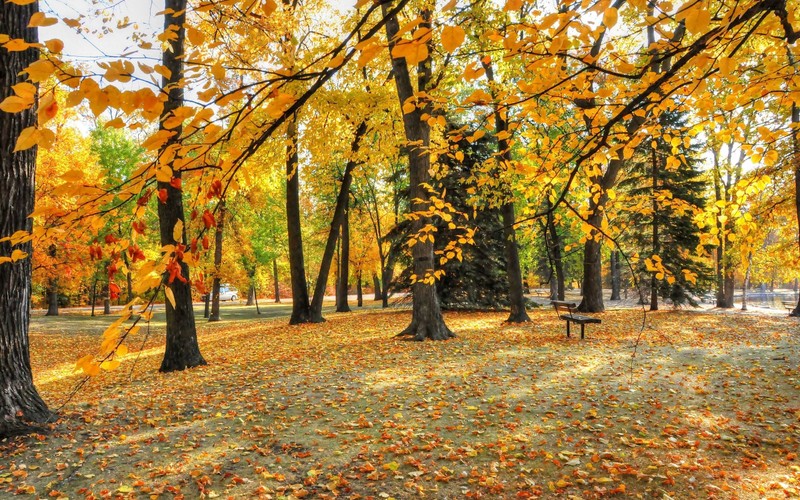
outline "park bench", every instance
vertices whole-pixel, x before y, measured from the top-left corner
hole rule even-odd
[[[584,325],[588,323],[594,323],[601,324],[601,319],[578,314],[574,312],[577,307],[577,304],[563,301],[552,301],[552,305],[559,316],[559,318],[566,321],[566,334],[569,339],[570,335],[570,323],[580,324],[581,328],[581,339],[584,339]]]
[[[798,302],[794,301],[789,301],[783,300],[782,303],[786,310],[790,312],[793,311]]]

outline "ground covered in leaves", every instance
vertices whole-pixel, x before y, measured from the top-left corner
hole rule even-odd
[[[654,498],[782,498],[800,495],[800,372],[798,368],[800,325],[795,318],[669,311],[649,314],[641,332],[642,311],[612,311],[602,315],[603,325],[588,325],[586,340],[564,338],[564,326],[551,310],[536,310],[529,325],[502,325],[505,314],[465,313],[445,315],[458,338],[444,342],[409,343],[392,338],[410,320],[408,311],[329,314],[327,323],[289,327],[284,319],[231,321],[201,326],[200,344],[209,366],[180,373],[158,374],[164,327],[156,327],[146,341],[143,328],[121,368],[91,380],[59,412],[61,419],[49,434],[0,442],[0,495],[27,494],[39,497],[204,497],[323,498],[604,497],[612,495]],[[52,408],[58,408],[81,378],[73,371],[76,358],[97,348],[100,329],[77,331],[55,317],[35,320],[32,335],[32,363],[39,389]]]

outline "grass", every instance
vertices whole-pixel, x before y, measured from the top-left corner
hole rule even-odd
[[[647,315],[647,328],[640,332],[641,312],[620,310],[604,313],[602,325],[588,325],[586,341],[564,338],[564,325],[551,310],[533,310],[531,325],[504,325],[505,314],[470,313],[448,314],[446,320],[459,336],[450,342],[400,342],[393,337],[409,320],[408,312],[369,311],[329,315],[326,324],[287,326],[285,318],[263,319],[235,306],[224,308],[225,322],[200,324],[199,341],[209,366],[179,373],[157,374],[162,352],[163,326],[154,323],[149,339],[137,338],[120,370],[99,375],[60,410],[61,419],[50,434],[0,443],[0,492],[59,497],[308,497],[578,497],[635,496],[665,498],[782,498],[800,495],[800,469],[797,457],[800,437],[800,382],[797,321],[786,317],[664,311]],[[66,317],[33,319],[32,362],[39,390],[52,407],[59,407],[79,379],[72,369],[76,358],[97,348],[98,336],[108,318]]]

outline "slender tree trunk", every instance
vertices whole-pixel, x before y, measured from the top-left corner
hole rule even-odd
[[[250,306],[254,305],[255,301],[255,286],[251,285],[249,288],[246,305]]]
[[[206,319],[210,317],[210,311],[211,299],[213,292],[213,287],[212,285],[212,289],[208,291],[205,296],[204,307],[204,318]]]
[[[95,310],[97,294],[97,282],[96,278],[93,282],[92,290],[91,295],[91,316],[94,317],[95,315]]]
[[[381,283],[376,273],[373,273],[372,276],[373,281],[374,297],[374,301],[378,301],[382,299],[381,287]]]
[[[356,290],[357,294],[357,307],[363,307],[363,296],[362,279],[361,270],[359,269],[356,274],[357,284]]]
[[[659,226],[659,208],[657,199],[657,195],[659,174],[659,166],[656,148],[652,148],[652,205],[653,211],[652,234],[652,251],[653,255],[659,255],[660,251]],[[654,272],[651,277],[651,287],[650,310],[654,311],[658,310],[658,300],[659,282]]]
[[[791,111],[791,120],[793,129],[792,140],[792,159],[794,166],[795,190],[795,200],[796,216],[798,223],[798,243],[800,246],[800,107],[794,102]],[[800,299],[798,299],[798,304],[789,315],[795,317],[800,316]],[[795,289],[797,289],[797,280],[795,280]]]
[[[412,287],[413,308],[411,324],[399,335],[410,335],[415,340],[441,340],[454,337],[453,332],[445,324],[436,292],[433,274],[435,270],[434,263],[433,241],[427,240],[418,242],[412,247],[413,271],[417,278]],[[425,187],[430,181],[430,153],[428,149],[430,142],[430,127],[422,117],[423,112],[429,113],[429,105],[421,103],[419,107],[402,115],[406,139],[411,146],[408,151],[411,212],[419,214],[429,209],[429,193]],[[393,73],[400,105],[410,102],[415,95],[405,59],[391,57]],[[396,15],[389,15],[389,2],[382,4],[384,16],[389,16],[385,24],[390,54],[396,43],[399,25]],[[417,71],[420,90],[426,90],[431,77],[431,60],[429,58],[420,63]],[[421,216],[412,222],[412,233],[417,234],[430,223],[429,217]],[[430,29],[430,11],[425,9],[422,13],[423,21],[419,27]]]
[[[221,277],[220,279],[223,251],[223,242],[224,228],[226,213],[226,207],[224,199],[219,201],[219,208],[217,214],[217,225],[215,229],[214,279],[213,278],[212,293],[211,313],[208,319],[210,322],[215,322],[220,320],[220,297]]]
[[[297,116],[293,115],[288,121],[287,130],[288,141],[286,166],[287,184],[287,217],[289,248],[290,274],[292,293],[292,313],[289,321],[291,325],[309,322],[311,320],[308,290],[305,273],[304,257],[302,240],[299,189],[299,166],[298,143]]]
[[[565,280],[564,265],[562,255],[562,242],[556,227],[554,218],[551,212],[547,217],[547,225],[551,250],[555,271],[557,299],[561,301],[565,300]]]
[[[504,194],[508,198],[504,203],[501,209],[508,285],[508,295],[510,307],[510,313],[505,322],[514,323],[530,322],[526,309],[526,300],[524,296],[522,274],[520,266],[519,252],[516,238],[515,221],[515,210],[513,202],[513,196],[509,187]],[[507,108],[501,108],[499,104],[495,102],[494,111],[495,129],[498,147],[498,154],[501,171],[507,171],[512,169],[511,147],[507,138],[509,134],[508,125]],[[489,82],[492,98],[496,100],[496,93],[493,69],[489,59],[481,59]]]
[[[325,248],[323,254],[311,304],[311,322],[319,322],[324,321],[322,314],[322,307],[329,274],[334,255],[339,232],[346,218],[347,207],[352,181],[352,171],[358,164],[352,156],[345,167],[339,192],[337,198]],[[351,150],[355,155],[359,150],[361,141],[367,130],[367,122],[361,122],[357,128],[351,146]],[[337,291],[337,312],[339,298]]]
[[[337,286],[337,305],[336,312],[351,312],[348,301],[349,285],[349,256],[350,252],[349,235],[349,214],[348,203],[346,200],[345,205],[345,211],[341,226],[341,252]]]
[[[393,280],[393,274],[396,257],[396,253],[391,251],[387,254],[387,263],[382,272],[381,296],[382,308],[388,308],[388,302],[390,294],[389,288]]]
[[[273,266],[273,277],[274,299],[274,303],[281,303],[280,292],[280,287],[278,269],[277,263],[277,259],[273,258],[272,262]]]
[[[613,250],[611,253],[611,282],[612,290],[610,300],[615,301],[621,300],[620,294],[621,288],[621,271],[619,250]]]
[[[166,346],[164,356],[159,371],[166,372],[185,369],[206,364],[198,346],[191,290],[189,266],[175,255],[173,264],[179,266],[181,276],[173,279],[170,284],[168,271],[164,276],[165,286],[169,286],[175,302],[166,299]],[[184,56],[186,0],[165,0],[165,9],[164,30],[175,34],[170,47],[164,50],[162,63],[169,76],[162,79],[162,87],[168,94],[161,117],[162,131],[164,121],[179,107],[184,104],[183,89],[183,60]],[[173,236],[176,224],[185,222],[182,194],[181,190],[174,187],[172,182],[159,181],[157,188],[167,196],[164,202],[157,201],[161,245],[186,245],[185,226],[177,241]],[[179,155],[181,126],[171,130],[176,133],[161,151],[159,161],[164,158],[168,167],[172,169],[174,160]],[[181,179],[181,171],[173,169],[173,179]]]
[[[748,254],[748,265],[743,282],[742,287],[742,302],[741,311],[748,311],[747,304],[747,292],[750,282],[751,266],[752,258],[752,254]]]
[[[0,256],[10,256],[15,248],[25,252],[27,257],[11,263],[0,264],[0,439],[41,429],[41,425],[54,417],[38,393],[33,383],[30,361],[28,336],[30,315],[31,285],[31,262],[32,244],[28,242],[13,246],[6,241],[0,243]],[[17,113],[0,113],[0,206],[0,237],[9,237],[17,231],[32,231],[30,215],[34,207],[34,186],[37,148],[13,152],[18,137],[23,129],[36,125],[36,107]],[[0,33],[32,43],[38,43],[37,29],[27,27],[31,17],[38,9],[38,1],[27,5],[4,3],[0,8]],[[19,74],[39,57],[39,50],[12,51],[0,48],[0,101],[13,94],[11,87],[23,81]]]

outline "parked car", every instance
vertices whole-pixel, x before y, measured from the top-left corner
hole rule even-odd
[[[236,301],[239,297],[237,288],[227,285],[220,285],[219,300],[222,301]],[[202,302],[206,300],[206,294],[201,297]]]

